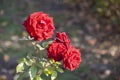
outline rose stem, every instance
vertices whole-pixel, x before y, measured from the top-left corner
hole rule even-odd
[[[38,50],[36,46],[36,42],[33,43],[36,55],[36,64],[38,60]]]

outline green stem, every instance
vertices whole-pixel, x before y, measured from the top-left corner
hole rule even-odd
[[[36,46],[36,42],[32,42],[33,45],[35,50],[36,56],[36,65],[38,61],[38,50]]]

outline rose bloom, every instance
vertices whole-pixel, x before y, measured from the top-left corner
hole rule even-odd
[[[48,58],[51,58],[55,60],[56,61],[61,61],[63,58],[64,53],[68,50],[68,48],[70,45],[70,41],[67,36],[65,32],[61,33],[59,32],[58,31],[54,41],[52,42],[54,43],[49,44],[48,48],[47,49],[48,55],[47,53]]]
[[[31,14],[30,14],[26,20],[24,21],[23,25],[24,25],[26,30],[29,34],[32,39],[33,37],[35,41],[36,40],[40,41],[45,40],[52,37],[53,32],[55,28],[54,29],[53,18],[49,17],[48,14],[46,14],[42,12],[35,12]]]
[[[50,43],[47,49],[48,54],[47,52],[48,59],[49,58],[54,59],[56,61],[61,61],[63,59],[63,55],[66,51],[67,50],[64,44],[55,42],[54,41],[51,45]]]
[[[55,42],[63,43],[68,49],[70,45],[70,41],[68,37],[65,32],[60,33],[62,32],[57,32],[57,33],[56,37]]]
[[[63,64],[64,68],[68,69],[68,70],[72,71],[77,68],[78,68],[81,61],[81,54],[78,49],[74,48],[76,47],[71,46],[65,54],[64,53],[63,60]]]

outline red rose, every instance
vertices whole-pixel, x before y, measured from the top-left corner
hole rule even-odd
[[[70,41],[68,37],[65,32],[59,33],[61,32],[57,32],[56,38],[55,42],[63,43],[68,49],[70,45]]]
[[[69,47],[68,51],[64,54],[63,59],[63,66],[67,69],[71,71],[72,71],[77,68],[78,68],[81,61],[81,55],[78,49],[77,49],[72,46],[70,47]]]
[[[49,45],[47,49],[48,54],[48,58],[52,58],[56,61],[59,61],[63,59],[63,56],[64,54],[68,49],[70,45],[70,41],[67,36],[65,32],[61,33],[59,32],[58,31],[55,39],[52,44]]]
[[[45,40],[52,37],[53,32],[54,28],[53,19],[52,18],[48,16],[49,15],[42,12],[35,12],[31,14],[30,14],[28,18],[25,20],[23,24],[25,27],[30,36],[31,37],[35,38],[33,39],[36,40],[40,41]]]
[[[65,52],[67,50],[65,45],[61,43],[53,42],[53,43],[48,45],[47,51],[48,53],[47,54],[48,58],[51,58],[55,60],[55,61],[59,61],[63,59],[63,55]]]

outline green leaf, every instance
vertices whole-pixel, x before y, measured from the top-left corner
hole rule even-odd
[[[48,42],[42,42],[42,47],[46,48],[48,46]]]
[[[16,72],[18,73],[19,72],[23,72],[24,68],[24,63],[22,62],[23,63],[19,63],[16,68]]]
[[[48,76],[49,76],[49,73],[47,69],[45,69],[44,72],[45,75]]]
[[[54,41],[50,40],[45,40],[47,41],[43,41],[41,45],[43,48],[47,48],[49,44],[50,44]]]
[[[42,78],[40,76],[36,75],[33,80],[42,80]]]
[[[17,80],[24,80],[22,79],[28,76],[28,73],[26,72],[22,73],[21,73],[18,78]]]
[[[37,67],[42,68],[43,68],[43,65],[41,63],[37,63]]]
[[[39,50],[43,50],[46,49],[42,47],[38,44],[36,44],[36,46]]]
[[[46,76],[47,76],[53,73],[54,69],[55,71],[54,67],[48,66],[48,67],[44,69],[44,72]]]
[[[33,80],[36,75],[37,71],[37,68],[34,66],[32,66],[29,70],[29,72],[30,80]]]
[[[32,54],[28,53],[26,57],[26,59],[31,59],[32,58]]]
[[[58,66],[62,64],[60,62],[56,62],[54,63],[58,65]]]
[[[50,59],[50,63],[52,64],[56,62],[55,61],[54,59]]]
[[[39,65],[41,65],[41,67],[44,67],[46,64],[46,62],[41,61],[40,60]]]
[[[18,62],[20,63],[24,63],[25,59],[26,58],[21,58],[21,60],[20,58]]]
[[[51,75],[51,80],[55,80],[57,76],[57,72],[55,71],[53,71]]]
[[[61,73],[65,72],[62,70],[64,69],[57,67],[59,68],[56,68],[57,71]]]

